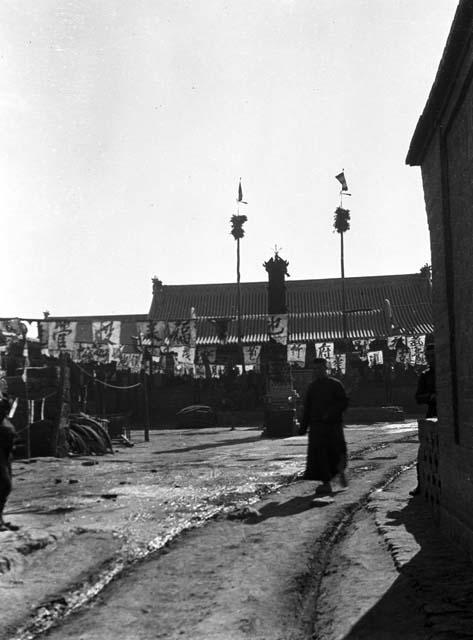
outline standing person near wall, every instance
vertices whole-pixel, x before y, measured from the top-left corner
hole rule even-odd
[[[10,402],[6,399],[0,400],[0,531],[16,531],[18,527],[4,521],[3,516],[3,511],[12,487],[12,470],[11,466],[13,447],[16,433],[13,425],[7,417],[10,409]]]
[[[306,392],[300,433],[305,434],[309,429],[306,470],[303,478],[309,480],[315,480],[323,483],[316,490],[317,494],[332,494],[331,481],[338,475],[342,486],[347,486],[345,471],[347,460],[347,449],[344,435],[342,417],[344,412],[348,405],[348,399],[343,384],[338,380],[327,375],[327,361],[322,358],[315,358],[314,363],[314,378]]]
[[[435,377],[435,360],[434,343],[428,343],[425,348],[425,358],[429,367],[421,373],[419,377],[415,397],[417,404],[426,404],[427,408],[425,418],[437,418],[436,382]],[[417,463],[417,487],[409,493],[414,496],[420,494],[419,467],[419,463]]]
[[[429,367],[421,373],[419,377],[415,397],[418,404],[427,404],[426,418],[437,417],[436,389],[435,372],[435,355],[433,342],[425,347],[425,358]]]

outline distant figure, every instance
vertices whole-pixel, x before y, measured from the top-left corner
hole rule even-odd
[[[434,345],[431,343],[425,347],[425,358],[429,367],[420,374],[418,381],[415,397],[417,404],[427,404],[426,418],[430,418],[437,417],[436,385],[435,376],[435,358]],[[419,463],[417,463],[417,485],[415,489],[410,492],[410,495],[419,495],[421,491],[419,476]]]
[[[426,418],[437,417],[436,389],[435,374],[435,361],[434,344],[428,344],[425,349],[425,357],[429,367],[420,374],[415,397],[418,404],[427,404]]]
[[[18,527],[4,521],[3,516],[3,511],[12,487],[12,473],[11,464],[13,448],[16,433],[13,425],[7,417],[10,409],[10,402],[6,399],[0,400],[0,531],[13,531],[18,529]]]
[[[338,475],[342,486],[347,486],[345,471],[347,460],[347,449],[343,430],[342,415],[348,405],[348,399],[343,385],[338,379],[327,376],[327,360],[318,357],[314,361],[314,378],[306,392],[300,433],[305,434],[309,429],[307,461],[304,479],[321,481],[322,485],[317,488],[316,494],[332,494],[331,481]]]

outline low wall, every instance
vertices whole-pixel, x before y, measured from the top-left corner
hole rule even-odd
[[[419,482],[421,490],[421,494],[432,510],[434,518],[438,522],[440,518],[440,507],[442,495],[442,486],[440,472],[440,461],[439,438],[438,423],[437,419],[418,419],[419,437],[419,445],[418,464]]]

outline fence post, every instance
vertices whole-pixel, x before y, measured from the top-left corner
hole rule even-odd
[[[59,385],[57,399],[57,414],[54,422],[55,430],[53,434],[54,455],[61,458],[67,454],[67,450],[66,437],[65,433],[69,422],[71,403],[71,392],[70,371],[69,356],[65,353],[61,353],[59,357]]]

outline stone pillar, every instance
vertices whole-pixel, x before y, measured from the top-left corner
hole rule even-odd
[[[291,374],[287,359],[287,339],[275,339],[270,337],[269,343],[264,346],[262,356],[266,387],[263,437],[288,437],[297,434],[297,426],[295,404],[295,391],[293,387]],[[285,276],[289,275],[287,271],[288,261],[282,260],[276,251],[274,257],[263,264],[268,274],[269,281],[268,288],[268,315],[276,320],[287,315]]]

